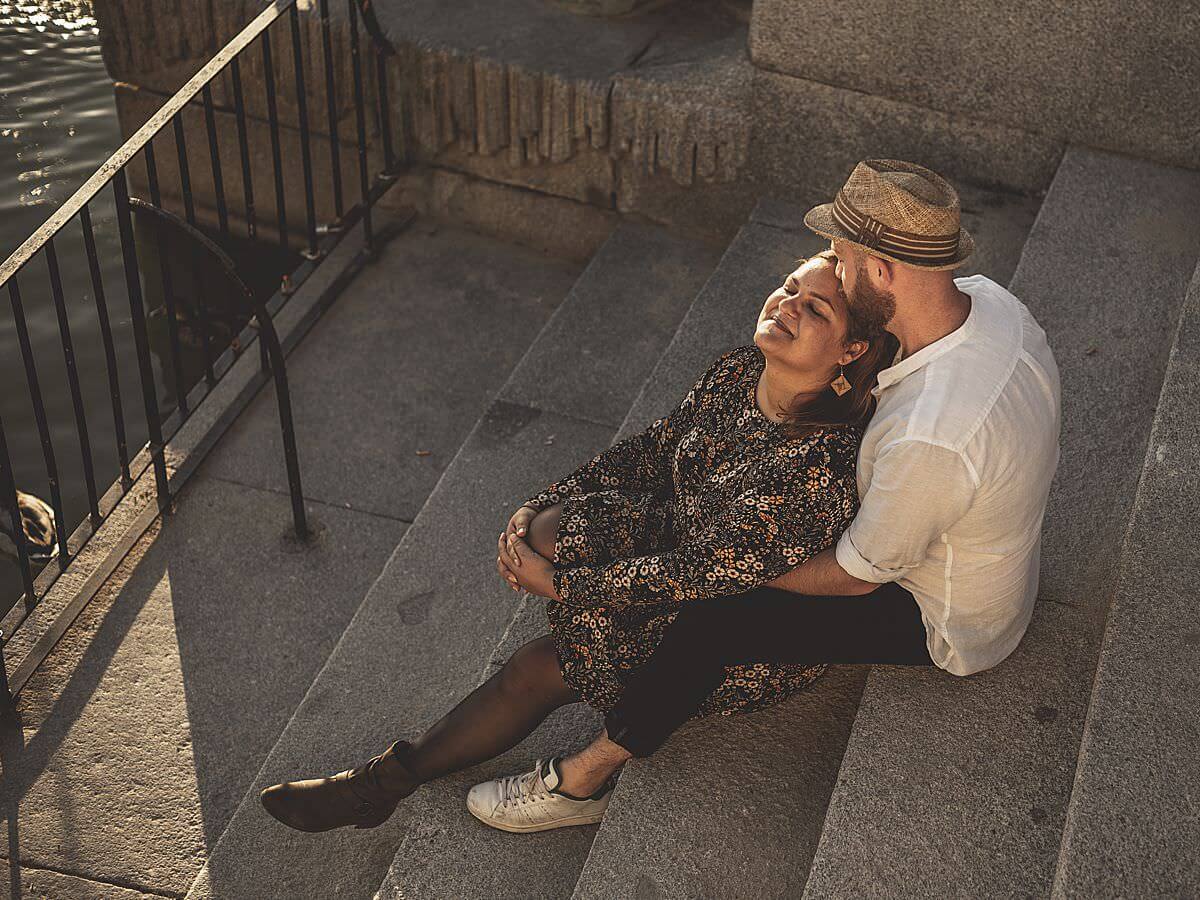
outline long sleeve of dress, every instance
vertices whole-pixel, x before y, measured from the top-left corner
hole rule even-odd
[[[540,510],[560,502],[565,496],[609,489],[623,489],[627,491],[668,497],[672,490],[672,469],[674,450],[680,438],[690,427],[699,397],[703,395],[709,375],[716,367],[716,363],[698,381],[670,414],[657,420],[644,430],[610,446],[574,471],[527,500],[523,504]]]
[[[555,588],[565,604],[583,607],[694,600],[742,592],[762,585],[831,546],[852,520],[858,504],[854,465],[856,445],[853,435],[839,429],[820,432],[805,440],[786,443],[753,464],[744,481],[747,486],[715,515],[706,528],[669,551],[617,560],[610,563],[558,569],[554,576]]]

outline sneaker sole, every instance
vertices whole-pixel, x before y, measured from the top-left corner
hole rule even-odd
[[[592,824],[602,821],[604,817],[603,813],[584,816],[571,817],[541,824],[527,825],[512,825],[487,819],[481,816],[468,808],[469,812],[478,820],[487,825],[496,829],[512,833],[530,833],[570,826]]]

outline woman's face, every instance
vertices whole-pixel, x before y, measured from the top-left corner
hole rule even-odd
[[[849,326],[847,305],[832,260],[813,258],[791,273],[780,287],[767,298],[758,318],[754,341],[767,358],[797,370],[826,373],[850,361],[855,355],[847,352],[845,342]]]

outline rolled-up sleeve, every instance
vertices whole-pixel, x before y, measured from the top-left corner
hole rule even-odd
[[[862,581],[877,583],[895,581],[924,561],[932,544],[968,511],[978,485],[974,471],[961,453],[951,448],[918,439],[905,438],[882,449],[875,458],[869,484],[857,515],[838,541],[835,553],[838,563],[849,575]]]

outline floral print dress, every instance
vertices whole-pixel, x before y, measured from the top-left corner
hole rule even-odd
[[[789,436],[784,426],[767,418],[758,407],[755,390],[766,360],[755,346],[743,346],[724,355],[711,366],[672,413],[641,432],[615,444],[526,502],[534,508],[562,505],[554,552],[554,585],[562,600],[546,600],[545,607],[564,680],[595,708],[607,713],[621,696],[625,675],[650,657],[683,604],[700,599],[740,593],[764,584],[833,544],[858,510],[855,464],[861,430],[852,426],[826,427],[800,439]],[[809,684],[824,671],[824,666],[763,663],[728,665],[724,682],[704,701],[695,715],[728,714],[765,707]]]

